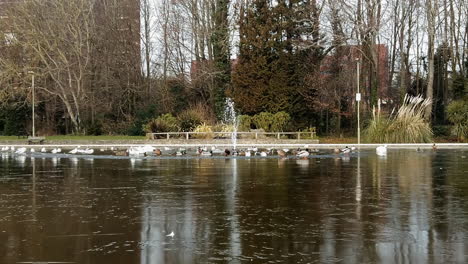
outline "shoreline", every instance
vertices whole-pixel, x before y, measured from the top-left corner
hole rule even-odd
[[[162,148],[166,147],[177,148],[196,148],[206,146],[213,146],[219,148],[232,148],[234,144],[229,140],[200,140],[192,139],[188,140],[51,140],[43,144],[27,144],[27,142],[18,140],[19,141],[0,141],[0,147],[24,147],[35,148],[50,147],[73,148],[77,147],[102,148],[125,148],[146,145],[150,145],[156,148]],[[359,149],[373,149],[386,143],[359,144],[355,143],[320,143],[316,140],[237,140],[236,149],[242,149],[251,147],[266,148],[292,148],[329,149],[349,147],[355,147]],[[386,144],[389,149],[406,149],[417,148],[430,149],[435,144],[438,149],[468,149],[468,143],[399,143],[395,144]]]

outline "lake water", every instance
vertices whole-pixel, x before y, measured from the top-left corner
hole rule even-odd
[[[81,263],[330,263],[468,263],[468,150],[444,150],[417,152],[413,150],[389,150],[387,157],[378,157],[373,150],[347,156],[324,153],[306,160],[270,158],[184,158],[132,160],[128,159],[50,158],[2,155],[0,162],[0,263],[33,263],[38,262]]]

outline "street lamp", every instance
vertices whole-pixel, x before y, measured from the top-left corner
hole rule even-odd
[[[357,74],[356,79],[357,77],[357,91],[356,95],[357,107],[357,131],[358,143],[358,147],[360,147],[360,103],[361,99],[360,86],[360,62],[359,58],[356,58],[357,68]]]
[[[35,135],[35,78],[34,71],[27,71],[29,72],[27,73],[32,75],[32,136],[34,139]]]

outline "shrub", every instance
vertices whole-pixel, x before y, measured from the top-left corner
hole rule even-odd
[[[211,126],[207,125],[204,122],[203,124],[196,127],[193,131],[194,132],[203,132],[207,134],[193,135],[194,138],[205,139],[212,139],[214,138],[214,134]]]
[[[430,99],[424,99],[420,96],[416,97],[406,95],[403,103],[395,114],[391,114],[388,118],[380,116],[380,111],[376,114],[374,109],[373,114],[373,118],[364,132],[365,137],[367,141],[378,143],[424,143],[431,142],[433,133],[428,122],[424,118],[424,112],[426,108],[430,103]]]
[[[301,134],[301,139],[316,139],[317,137],[316,132],[316,128],[314,127],[309,127],[302,130],[299,130],[299,132],[303,132],[307,134]]]
[[[242,115],[238,116],[238,131],[250,131],[251,126],[252,122],[252,117],[248,115]]]
[[[468,101],[458,100],[450,103],[447,109],[447,117],[450,122],[454,124],[452,128],[452,133],[457,136],[458,140],[463,141],[468,138]]]
[[[156,118],[151,120],[143,126],[143,130],[147,133],[164,132],[171,132],[178,131],[179,126],[178,121],[172,114],[168,113],[160,116]]]
[[[273,114],[269,112],[262,112],[252,117],[252,121],[254,125],[255,125],[257,129],[263,129],[266,131],[270,131],[270,129],[273,119]]]
[[[189,109],[182,112],[177,116],[181,131],[185,132],[189,132],[196,128],[198,126],[202,124],[204,120],[203,119],[197,112]]]
[[[279,112],[277,112],[277,113],[273,115],[271,126],[271,130],[277,132],[281,132],[285,130],[291,118],[289,114],[283,111]]]
[[[96,135],[94,136],[102,135],[103,133],[103,126],[101,122],[97,121],[93,123],[90,122],[85,125],[85,130],[87,135]]]

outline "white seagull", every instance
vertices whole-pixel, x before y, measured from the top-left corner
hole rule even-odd
[[[376,148],[376,154],[380,156],[385,156],[387,153],[387,145],[383,145],[385,146],[380,146]]]

